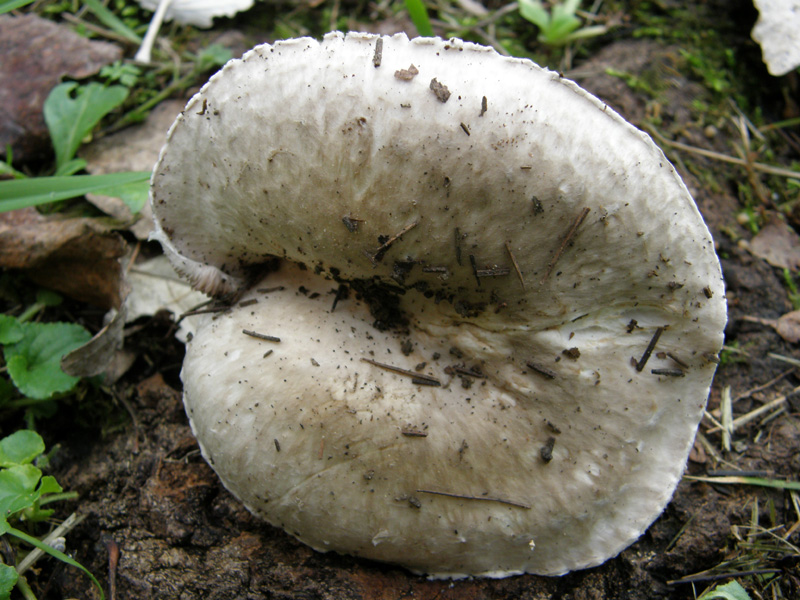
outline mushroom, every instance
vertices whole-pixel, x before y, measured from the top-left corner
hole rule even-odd
[[[201,316],[182,370],[186,411],[204,456],[225,484],[250,510],[319,551],[336,551],[398,564],[433,577],[504,576],[521,573],[555,575],[600,564],[635,541],[664,508],[680,480],[714,373],[726,318],[723,283],[711,236],[680,177],[651,139],[575,84],[526,60],[501,57],[490,49],[463,41],[332,33],[320,42],[306,38],[261,45],[224,67],[188,104],[171,129],[153,176],[151,195],[159,239],[179,272],[205,293],[236,299],[227,313]]]

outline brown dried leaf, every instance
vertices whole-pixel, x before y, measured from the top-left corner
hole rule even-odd
[[[117,133],[103,137],[81,149],[79,155],[87,161],[87,170],[93,174],[101,174],[126,171],[151,171],[157,161],[160,151],[166,140],[166,133],[172,123],[184,108],[184,101],[165,101],[158,105],[147,118],[144,123],[127,128]],[[146,204],[136,220],[122,201],[116,198],[91,194],[86,198],[101,210],[122,221],[136,221],[129,229],[141,240],[147,239],[153,228],[152,217],[149,204]]]
[[[785,314],[778,319],[774,327],[778,334],[787,342],[794,343],[800,341],[800,311],[792,311],[792,312]]]
[[[746,315],[742,316],[742,320],[759,324],[771,327],[786,341],[790,343],[797,343],[800,339],[800,310],[785,314],[778,319],[768,319]]]
[[[752,254],[764,260],[771,265],[780,268],[785,268],[795,271],[800,267],[800,237],[789,225],[782,221],[775,220],[763,228],[750,242],[750,250]]]
[[[39,284],[58,291],[72,298],[104,308],[119,308],[121,303],[121,267],[119,258],[125,254],[126,245],[120,236],[113,233],[99,220],[84,218],[66,218],[42,215],[32,208],[0,213],[0,267],[26,269],[29,277]]]
[[[125,321],[125,310],[124,303],[121,311],[112,310],[113,316],[110,322],[97,333],[90,341],[62,357],[60,365],[63,371],[70,375],[80,377],[90,377],[105,372],[115,358],[118,351],[122,348],[124,337],[123,333]]]

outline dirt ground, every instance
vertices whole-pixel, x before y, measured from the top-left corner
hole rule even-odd
[[[126,342],[151,360],[141,362],[116,384],[116,393],[128,401],[137,421],[103,437],[80,430],[51,424],[61,443],[54,474],[65,489],[78,491],[81,498],[70,507],[87,518],[68,537],[73,554],[106,584],[114,587],[117,600],[181,599],[233,600],[300,599],[536,599],[593,600],[690,599],[709,585],[708,580],[693,585],[676,581],[714,566],[742,551],[731,528],[749,525],[756,500],[762,527],[789,526],[798,521],[788,493],[780,490],[683,481],[664,513],[634,545],[600,567],[555,578],[524,576],[493,580],[429,581],[394,567],[345,556],[317,553],[252,516],[228,493],[202,459],[183,412],[178,374],[184,349],[173,338],[168,316],[148,320]],[[735,182],[748,179],[744,168],[667,149],[689,187],[717,243],[728,291],[729,317],[725,345],[737,349],[719,367],[708,404],[712,413],[719,405],[721,390],[729,385],[735,398],[766,384],[770,385],[735,402],[734,415],[741,415],[781,395],[788,395],[788,410],[762,426],[758,421],[736,431],[732,452],[722,453],[718,433],[705,436],[722,460],[697,442],[686,471],[693,476],[724,468],[762,472],[777,479],[796,479],[800,469],[800,401],[791,395],[800,378],[792,366],[769,357],[770,353],[800,359],[797,344],[785,341],[772,327],[742,319],[747,315],[774,320],[792,310],[780,269],[753,255],[737,237],[748,241],[753,234],[736,221],[742,207]],[[729,121],[711,130],[701,129],[693,119],[692,102],[705,93],[681,68],[679,48],[646,40],[627,39],[612,43],[567,74],[637,124],[658,109],[666,130],[693,146],[728,154],[740,133]],[[39,598],[95,598],[96,594],[77,571],[42,563],[48,589]],[[647,73],[670,73],[670,87],[657,101],[605,72],[607,66],[642,77]],[[759,564],[781,573],[784,598],[800,598],[800,557]],[[777,96],[769,107],[779,119],[784,102]],[[753,598],[760,588],[750,580]],[[713,426],[704,419],[701,433]],[[786,150],[800,160],[796,147]],[[119,560],[108,563],[118,550]]]

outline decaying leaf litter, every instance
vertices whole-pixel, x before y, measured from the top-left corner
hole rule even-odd
[[[379,593],[412,591],[421,597],[592,597],[613,590],[616,597],[692,597],[690,584],[666,584],[720,564],[719,574],[757,570],[779,578],[784,597],[791,597],[792,569],[790,548],[768,542],[789,532],[798,519],[794,491],[770,492],[726,480],[715,484],[682,482],[673,503],[639,543],[603,567],[553,580],[533,577],[458,583],[454,588],[412,577],[400,570],[332,555],[317,555],[251,518],[224,492],[197,455],[176,395],[148,376],[160,371],[176,387],[181,345],[171,342],[173,329],[164,314],[130,324],[127,349],[139,351],[133,366],[110,391],[134,413],[127,427],[93,444],[44,419],[38,426],[63,445],[58,481],[66,488],[82,493],[74,508],[101,525],[75,529],[77,556],[107,582],[108,547],[117,546],[121,556],[116,568],[116,597],[155,597],[166,589],[183,589],[188,598],[210,592],[222,597],[246,596],[379,597]],[[598,43],[578,50],[571,63],[554,64],[641,126],[648,125],[693,150],[664,149],[681,170],[715,236],[726,277],[731,315],[726,346],[704,424],[688,468],[692,475],[754,478],[767,481],[791,480],[798,470],[797,429],[791,417],[796,381],[791,361],[798,353],[770,327],[743,317],[774,321],[792,311],[793,271],[767,265],[746,246],[778,214],[793,226],[792,200],[798,195],[787,179],[761,175],[756,165],[773,156],[772,164],[792,170],[792,129],[779,128],[781,137],[761,139],[752,131],[791,116],[792,106],[777,100],[791,83],[759,79],[765,90],[756,99],[774,117],[759,124],[753,110],[756,98],[736,98],[748,122],[743,123],[735,110],[716,105],[704,86],[720,87],[714,61],[699,54],[690,41],[664,38]],[[760,59],[746,39],[751,23],[719,22],[714,26],[739,53],[728,77],[760,69]],[[68,568],[54,579],[62,594],[85,595],[90,585]],[[677,17],[666,7],[655,7],[648,26],[665,26],[657,17]],[[695,149],[737,158],[739,166],[702,156]],[[775,408],[745,423],[739,419],[764,406]],[[82,320],[96,330],[102,310]],[[695,585],[698,593],[712,583],[707,573]],[[727,429],[731,451],[724,451],[720,425]],[[671,86],[658,90],[659,76],[669,73]],[[752,593],[760,591],[751,578],[741,580]],[[641,18],[641,7],[617,8]],[[144,244],[138,255],[146,258],[155,251]],[[74,405],[60,408],[59,417],[74,410]],[[123,234],[132,247],[135,238]],[[52,320],[67,320],[55,312]]]

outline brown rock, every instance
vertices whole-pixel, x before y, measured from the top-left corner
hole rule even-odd
[[[56,86],[64,75],[80,79],[98,72],[100,68],[121,58],[122,48],[108,42],[90,41],[73,32],[69,27],[51,22],[31,13],[18,17],[0,15],[0,79],[0,155],[5,155],[5,145],[11,144],[15,162],[25,162],[51,153],[49,138],[42,112],[43,104],[52,88]]]

